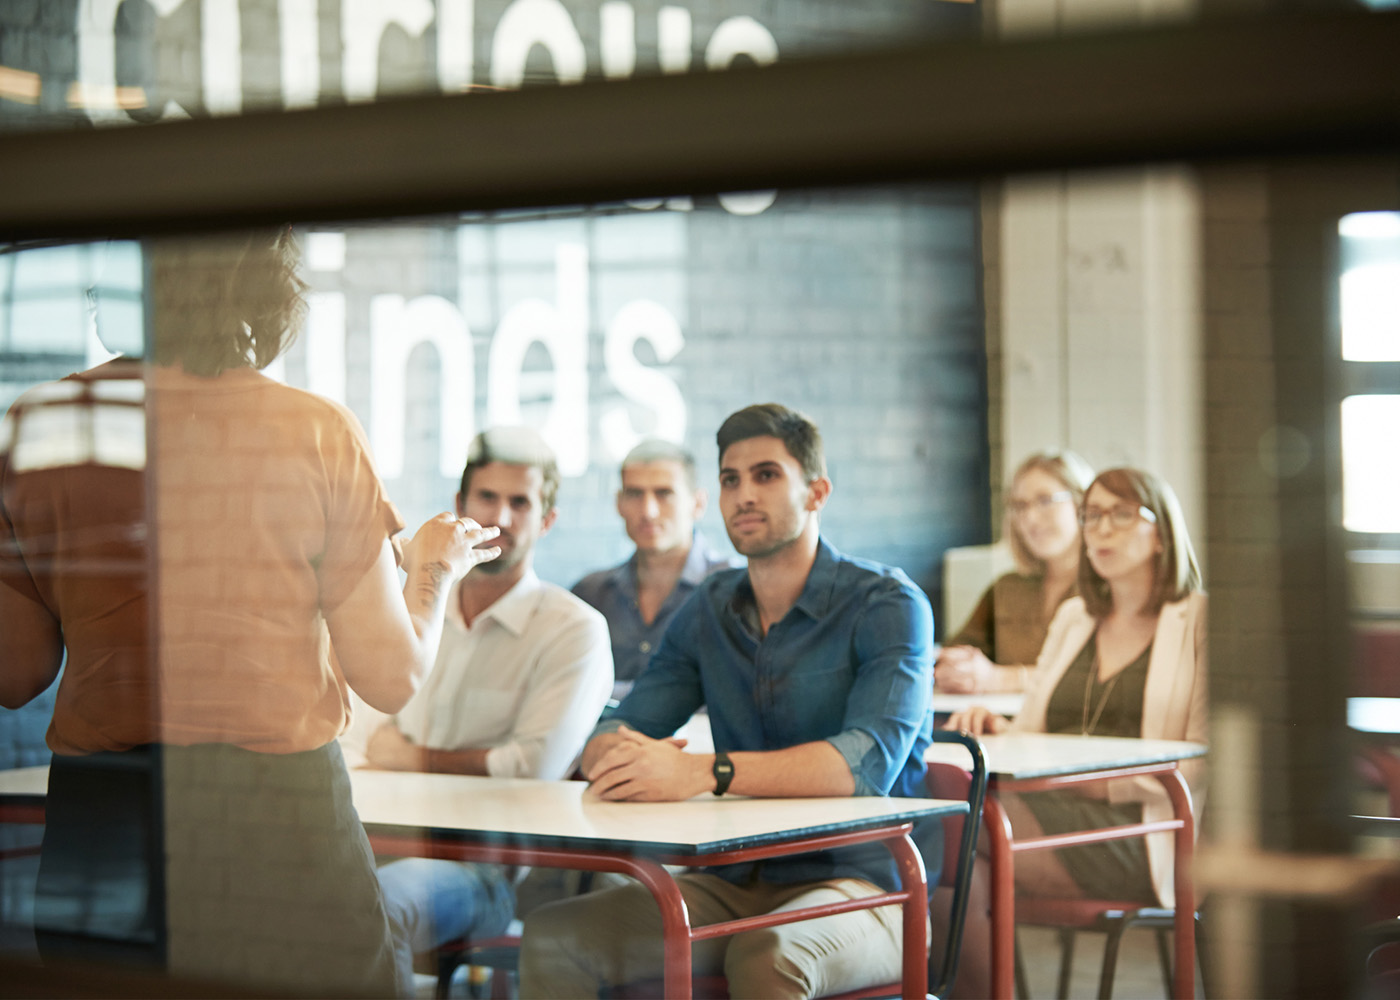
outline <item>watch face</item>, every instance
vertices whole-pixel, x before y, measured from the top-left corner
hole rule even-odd
[[[723,795],[727,790],[734,774],[734,767],[732,762],[725,753],[721,752],[716,754],[712,772],[716,781],[716,787],[713,792],[716,796]]]

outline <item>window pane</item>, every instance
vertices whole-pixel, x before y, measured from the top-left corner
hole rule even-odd
[[[1344,360],[1367,362],[1400,360],[1400,212],[1367,212],[1348,215],[1340,222],[1342,264],[1341,303],[1342,352]]]
[[[43,351],[76,354],[83,352],[86,317],[82,297],[75,288],[67,294],[17,297],[12,306],[12,324],[10,347],[17,351]]]
[[[1348,397],[1342,401],[1343,520],[1346,530],[1359,532],[1400,533],[1400,463],[1395,462],[1395,442],[1400,436],[1400,395],[1366,395]]]
[[[664,2],[573,0],[411,0],[371,3],[342,0],[266,0],[258,5],[233,2],[70,3],[47,5],[62,13],[42,17],[30,11],[7,25],[15,41],[0,51],[0,131],[131,124],[363,102],[394,96],[514,89],[525,86],[719,70],[940,37],[977,37],[983,16],[979,4],[966,2],[773,3],[769,0],[668,0]]]

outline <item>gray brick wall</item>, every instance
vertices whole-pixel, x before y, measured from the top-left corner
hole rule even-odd
[[[686,443],[698,454],[706,483],[714,482],[714,431],[727,413],[751,402],[775,399],[808,411],[824,430],[836,492],[826,514],[825,532],[840,547],[902,566],[937,599],[942,550],[987,539],[985,366],[981,337],[976,190],[961,187],[874,192],[784,193],[764,214],[740,218],[704,201],[675,219],[685,230],[681,254],[617,267],[601,259],[597,236],[589,242],[591,310],[588,337],[588,469],[565,480],[560,496],[560,521],[539,552],[540,574],[564,583],[625,556],[628,547],[613,506],[615,463],[599,426],[611,408],[624,407],[640,432],[652,426],[647,408],[630,405],[604,369],[604,328],[611,306],[671,284],[684,291],[666,299],[682,328],[686,345],[663,369],[682,392],[687,410]],[[480,288],[479,300],[460,299],[440,269],[434,281],[425,247],[441,233],[415,228],[350,233],[344,271],[315,277],[318,290],[343,290],[346,296],[347,401],[369,427],[375,420],[369,347],[371,296],[391,291],[410,297],[433,294],[452,300],[470,321],[475,379],[473,428],[486,424],[491,344],[512,291],[551,300],[554,271],[546,244],[535,264],[460,263],[463,287]],[[413,525],[450,503],[457,479],[438,470],[441,393],[434,350],[420,347],[411,356],[403,475],[387,478],[390,491]],[[620,207],[553,219],[560,232],[584,234],[630,211]],[[537,225],[539,220],[468,222],[488,233],[483,242],[498,246],[512,242],[511,228]],[[713,540],[726,545],[714,505],[703,524]],[[525,367],[550,367],[547,355],[531,353]],[[287,367],[294,378],[302,357],[295,349]],[[548,392],[532,412],[541,418],[549,402]]]
[[[578,229],[589,249],[587,341],[587,466],[564,482],[558,526],[539,552],[540,575],[564,584],[624,557],[628,548],[613,506],[616,472],[602,432],[602,415],[617,407],[645,432],[653,413],[622,397],[604,365],[605,326],[621,303],[640,296],[660,300],[683,332],[684,348],[665,364],[642,342],[635,359],[671,378],[685,400],[687,438],[712,482],[713,432],[727,412],[772,398],[808,411],[824,429],[836,491],[824,522],[828,538],[847,551],[899,565],[928,590],[937,610],[943,549],[989,540],[987,398],[976,186],[841,192],[785,192],[759,215],[734,215],[712,197],[647,211],[621,206],[584,210],[555,220]],[[423,220],[351,230],[342,267],[310,275],[315,291],[344,293],[344,397],[368,428],[375,424],[370,305],[377,295],[440,296],[455,309],[471,333],[473,428],[488,422],[489,358],[496,326],[519,295],[553,299],[553,262],[517,260],[505,247],[531,220],[511,215]],[[929,34],[975,34],[980,10],[971,4],[894,0],[857,5],[837,0],[726,0],[692,5],[692,68],[699,69],[715,29],[729,18],[750,17],[771,34],[782,59],[818,52],[853,50]],[[146,106],[108,115],[116,123],[149,122],[165,113],[206,114],[200,4],[187,0],[163,18],[146,4],[122,3],[110,28],[115,84],[140,88]],[[34,105],[0,100],[0,129],[85,125],[89,118],[66,101],[80,74],[76,0],[0,4],[0,64],[38,76],[41,94]],[[385,478],[412,525],[449,504],[457,478],[438,469],[444,402],[467,388],[441,384],[439,354],[420,344],[404,367],[403,471]],[[285,97],[277,2],[242,0],[240,4],[242,107],[280,107]],[[378,94],[438,89],[437,30],[431,19],[420,35],[392,25],[378,38]],[[315,23],[320,104],[344,100],[346,26],[339,2],[320,0]],[[651,257],[607,242],[603,221],[629,216],[679,219],[682,236]],[[474,81],[490,79],[491,43],[508,4],[502,0],[475,0]],[[659,0],[635,0],[636,72],[656,71]],[[598,3],[568,0],[565,6],[583,45],[590,75],[601,73]],[[521,409],[528,421],[542,418],[550,393],[536,384],[552,364],[538,344],[526,354]],[[11,753],[33,754],[49,708],[37,703],[23,714],[0,713],[12,729]],[[66,342],[62,354],[42,359],[11,353],[6,371],[23,361],[32,380],[56,377],[85,364],[82,353]],[[555,67],[538,45],[526,64],[527,83],[552,81]],[[305,337],[286,359],[287,378],[300,385],[309,379]],[[490,253],[464,254],[463,229],[490,233]],[[703,524],[713,542],[727,544],[713,508]],[[407,18],[416,5],[405,2],[394,13]]]

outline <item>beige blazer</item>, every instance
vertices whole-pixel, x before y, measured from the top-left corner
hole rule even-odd
[[[1141,737],[1208,743],[1208,719],[1206,643],[1206,596],[1198,592],[1161,608],[1147,670]],[[1049,699],[1057,684],[1096,628],[1096,620],[1089,615],[1081,598],[1075,597],[1062,604],[1052,620],[1035,668],[1027,682],[1025,704],[1011,725],[1011,731],[1044,732]],[[1153,777],[1117,779],[1109,784],[1109,801],[1116,803],[1142,802],[1146,822],[1171,818],[1171,803],[1161,784]],[[1173,833],[1159,833],[1146,836],[1151,878],[1162,906],[1175,906],[1173,875]],[[1181,770],[1191,790],[1197,835],[1205,793],[1205,767],[1203,759],[1182,762]]]

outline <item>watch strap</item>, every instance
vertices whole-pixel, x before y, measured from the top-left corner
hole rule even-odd
[[[713,791],[714,796],[723,796],[727,791],[734,776],[734,766],[728,754],[724,752],[716,752],[712,772],[716,782],[716,786]]]

